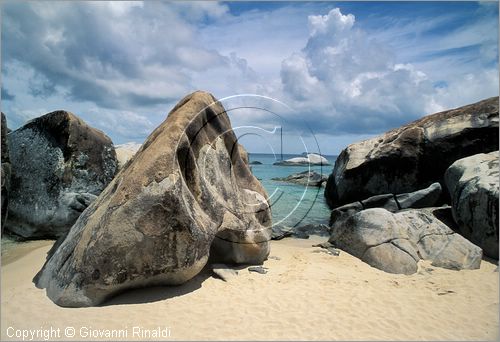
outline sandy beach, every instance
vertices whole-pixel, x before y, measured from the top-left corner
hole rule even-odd
[[[495,264],[484,260],[479,270],[454,271],[433,267],[427,262],[419,262],[419,272],[409,276],[389,274],[373,268],[344,252],[337,256],[333,256],[312,245],[326,240],[317,236],[307,240],[287,239],[272,242],[271,258],[263,265],[269,269],[267,274],[251,273],[241,266],[238,274],[227,283],[213,276],[207,269],[185,285],[177,287],[163,287],[135,290],[119,295],[100,307],[71,309],[59,307],[50,301],[43,290],[36,289],[31,280],[42,265],[52,241],[35,241],[26,243],[2,256],[1,303],[1,340],[20,340],[12,335],[26,329],[53,329],[51,339],[70,340],[130,340],[147,339],[159,330],[170,336],[149,339],[184,340],[493,340],[498,338],[499,279]],[[69,338],[64,334],[74,331],[75,337]],[[104,337],[113,332],[122,336]]]

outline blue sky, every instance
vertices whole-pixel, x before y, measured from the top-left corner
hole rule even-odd
[[[278,143],[273,127],[284,126],[285,152],[299,153],[307,149],[337,155],[347,144],[376,135],[431,113],[498,95],[498,2],[195,2],[13,2],[3,1],[2,5],[1,40],[2,109],[11,128],[17,128],[30,119],[58,109],[70,110],[109,135],[116,144],[132,141],[141,142],[163,121],[171,108],[185,95],[197,89],[207,90],[223,101],[238,135],[249,133],[242,141],[249,151],[267,152]],[[236,96],[242,94],[256,94],[261,96]],[[258,107],[263,109],[246,109],[240,107]]]

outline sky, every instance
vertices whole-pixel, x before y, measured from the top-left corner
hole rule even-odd
[[[278,126],[282,128],[284,153],[318,152],[335,156],[350,143],[369,138],[417,119],[425,115],[499,95],[498,62],[498,2],[346,2],[223,2],[201,1],[177,2],[142,1],[134,2],[47,2],[1,1],[1,109],[6,115],[9,128],[18,128],[31,119],[58,109],[70,110],[92,126],[105,132],[117,144],[132,142],[142,143],[165,118],[178,101],[195,90],[206,90],[222,101],[241,143],[251,152],[271,153],[280,149]]]

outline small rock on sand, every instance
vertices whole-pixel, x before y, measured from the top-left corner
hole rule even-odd
[[[249,273],[250,272],[254,272],[262,274],[266,274],[268,269],[266,267],[260,266],[252,266],[248,268]]]
[[[238,275],[238,271],[234,269],[233,269],[228,266],[224,264],[213,264],[212,266],[212,270],[214,274],[224,281],[229,281],[233,278]]]

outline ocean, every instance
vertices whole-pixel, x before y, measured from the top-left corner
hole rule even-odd
[[[273,165],[278,159],[280,155],[253,153],[249,153],[249,161],[259,161],[263,165],[251,165],[253,174],[260,180],[269,195],[273,220],[273,224],[291,227],[309,224],[328,224],[330,212],[324,198],[324,187],[309,187],[277,181],[273,181],[272,178],[282,178],[292,174],[308,170],[309,169],[327,175],[331,174],[337,156],[323,156],[328,160],[331,165],[323,166],[281,166]],[[288,159],[299,156],[294,154],[284,154],[283,159]]]

